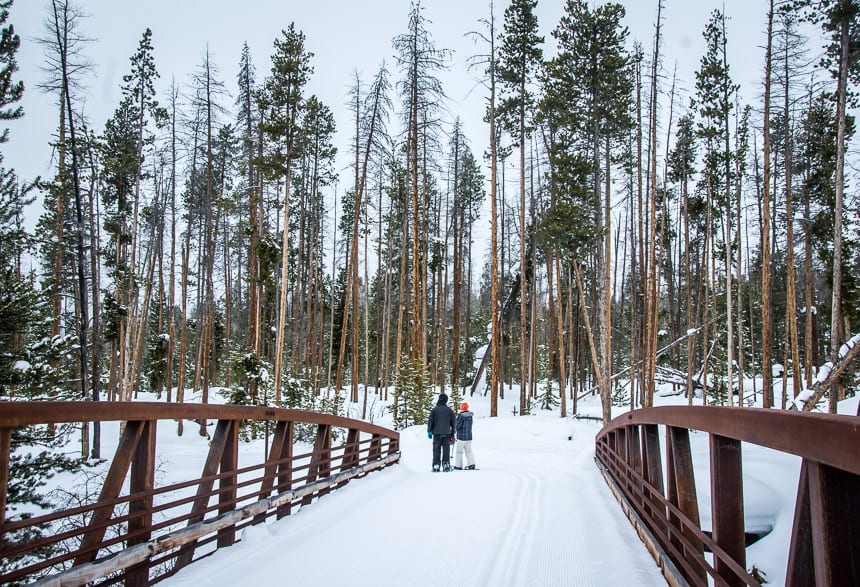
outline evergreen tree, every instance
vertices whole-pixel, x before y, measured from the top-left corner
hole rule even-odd
[[[854,98],[852,89],[860,80],[860,1],[856,0],[794,0],[793,8],[802,10],[807,20],[821,25],[823,32],[830,37],[822,65],[830,70],[838,82],[834,94],[836,105],[836,152],[834,176],[834,193],[833,259],[832,268],[830,345],[830,359],[835,365],[839,357],[839,349],[843,339],[851,333],[846,332],[842,319],[843,305],[842,291],[844,253],[843,249],[845,228],[843,223],[845,178],[845,152],[849,127],[847,110],[849,103],[849,97]],[[842,392],[837,382],[830,391],[829,411],[834,414]]]
[[[731,80],[726,55],[727,42],[724,13],[714,10],[704,32],[707,49],[696,75],[696,94],[694,104],[698,111],[697,134],[704,144],[704,169],[701,179],[701,191],[706,194],[706,247],[710,248],[707,262],[716,264],[719,257],[719,242],[725,252],[723,269],[721,273],[726,283],[718,288],[724,291],[727,313],[726,323],[729,337],[720,348],[727,360],[722,363],[714,362],[712,370],[732,378],[734,342],[731,338],[733,321],[732,308],[733,293],[731,283],[734,255],[733,247],[734,185],[732,166],[733,158],[730,148],[729,123],[733,104],[732,97],[736,89]],[[722,226],[722,239],[713,228],[718,220]],[[709,369],[706,356],[704,369]],[[770,344],[770,340],[764,340],[762,344]]]
[[[526,121],[526,112],[533,112],[534,98],[528,88],[542,61],[542,52],[539,46],[545,39],[537,34],[538,24],[534,11],[537,0],[513,0],[505,12],[505,21],[499,58],[498,73],[503,96],[497,111],[502,127],[512,136],[519,147],[520,189],[519,229],[520,243],[520,258],[519,262],[520,292],[520,368],[521,372],[520,399],[520,415],[528,412],[528,390],[532,382],[526,380],[528,354],[527,349],[526,324],[528,323],[526,269],[526,166],[525,161],[526,139],[530,132],[532,121]]]
[[[310,61],[313,55],[305,49],[305,35],[291,23],[287,30],[282,31],[282,37],[275,40],[271,72],[259,95],[263,109],[260,126],[266,139],[267,151],[257,160],[257,164],[270,179],[284,179],[284,214],[281,256],[281,277],[275,362],[274,386],[275,402],[281,402],[281,391],[282,365],[286,325],[288,278],[290,207],[290,192],[292,184],[292,166],[298,155],[299,116],[304,104],[303,89],[313,71]]]
[[[415,365],[411,360],[404,358],[401,362],[401,370],[398,376],[399,380],[395,394],[395,402],[390,408],[394,415],[394,428],[399,430],[412,426],[426,423],[429,413],[433,406],[433,394],[429,380],[429,373],[423,364]]]
[[[611,218],[609,214],[611,195],[611,147],[624,138],[633,121],[630,114],[632,95],[631,61],[625,46],[628,30],[621,24],[626,11],[620,4],[608,3],[593,9],[583,0],[567,0],[564,14],[553,33],[559,44],[559,53],[546,65],[542,111],[549,128],[549,152],[552,169],[550,181],[555,219],[547,224],[554,226],[552,243],[556,253],[584,257],[575,252],[584,244],[594,250],[593,262],[596,282],[600,286],[593,304],[599,308],[602,363],[595,374],[602,383],[601,394],[604,420],[608,421],[611,408],[609,381],[611,370],[610,266]],[[556,232],[564,229],[557,220],[567,216],[571,224],[567,240]],[[560,312],[557,316],[560,343],[563,329]],[[562,413],[566,410],[564,389],[560,397]],[[590,242],[582,243],[581,237],[588,237]],[[561,281],[557,281],[557,290],[561,291]]]
[[[32,203],[31,184],[22,185],[14,171],[0,166],[0,398],[5,401],[12,399],[63,399],[69,397],[64,384],[74,375],[75,367],[66,357],[72,355],[75,341],[72,336],[50,338],[50,324],[43,319],[50,314],[48,299],[35,288],[32,276],[22,275],[22,257],[34,254],[33,239],[23,228],[24,208]],[[68,457],[63,450],[73,427],[52,428],[28,426],[12,429],[8,469],[5,523],[10,524],[30,514],[33,505],[49,509],[54,506],[42,490],[51,476],[60,471],[78,469],[81,461]],[[23,93],[23,83],[13,78],[17,70],[16,55],[20,40],[12,25],[6,25],[12,0],[0,1],[0,40],[0,120],[13,120],[23,117],[23,110],[18,103]],[[48,528],[44,526],[3,533],[0,548],[39,538]],[[29,552],[13,557],[4,557],[0,563],[0,572],[5,573],[15,569],[20,559],[30,557],[35,553]],[[0,131],[0,146],[8,140],[8,127]],[[50,556],[55,550],[46,546],[38,555]],[[0,165],[4,158],[0,151]]]

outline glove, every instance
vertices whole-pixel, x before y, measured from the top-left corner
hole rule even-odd
[[[433,433],[428,431],[427,436],[428,434],[428,439],[432,439],[433,434],[431,434]]]
[[[455,444],[456,440],[454,435],[453,434],[450,438],[450,444],[453,445]]]

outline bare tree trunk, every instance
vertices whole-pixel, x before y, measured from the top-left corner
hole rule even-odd
[[[726,284],[725,301],[726,305],[727,347],[727,388],[728,404],[733,406],[733,395],[732,384],[734,376],[734,328],[732,278],[734,259],[732,246],[733,240],[732,220],[733,212],[731,205],[731,174],[729,117],[728,110],[725,114],[724,124],[725,176],[724,182],[725,194],[725,206],[723,222],[726,262]],[[726,44],[725,15],[723,11],[721,20],[722,32],[722,52],[723,66],[728,72],[728,65],[726,53]],[[727,79],[723,84],[723,99],[725,104],[729,105],[729,84]],[[738,381],[739,394],[742,398],[742,382]]]
[[[788,275],[786,309],[786,321],[790,354],[794,398],[802,391],[802,381],[800,371],[800,359],[799,352],[796,299],[796,272],[794,250],[794,217],[792,187],[792,136],[790,120],[790,107],[789,92],[790,86],[788,48],[786,43],[784,82],[785,86],[784,105],[784,115],[786,126],[784,163],[785,161],[785,189],[787,240],[787,267]]]
[[[764,140],[762,206],[763,222],[761,239],[762,239],[762,364],[763,407],[772,408],[774,403],[772,374],[771,293],[771,222],[770,199],[771,163],[770,131],[771,82],[772,63],[772,37],[774,1],[770,0],[767,18],[767,41],[766,50],[764,107],[763,122],[763,142]]]
[[[561,267],[557,255],[554,260],[555,262],[556,282],[557,294],[560,306],[556,315],[557,319],[558,350],[559,366],[559,379],[560,418],[566,417],[566,395],[565,391],[566,377],[566,365],[565,352],[564,331],[563,308],[561,300],[563,300]]]
[[[852,40],[850,34],[848,18],[843,18],[840,27],[840,49],[839,72],[837,88],[837,124],[835,176],[834,236],[833,247],[833,276],[831,310],[830,347],[830,360],[835,366],[838,362],[842,336],[841,309],[843,222],[844,177],[845,155],[847,85],[849,66],[849,44]],[[829,413],[835,413],[842,393],[842,387],[838,379],[834,379],[830,389],[828,408]]]
[[[171,112],[170,116],[171,134],[171,199],[170,203],[171,223],[171,239],[169,261],[169,283],[168,306],[169,310],[168,323],[168,341],[167,350],[166,373],[167,401],[172,402],[174,357],[176,345],[175,336],[175,290],[176,234],[176,166],[177,160],[176,137],[176,105],[178,97],[178,91],[174,83],[171,87]]]
[[[804,342],[805,349],[804,356],[804,369],[806,388],[811,387],[813,382],[813,370],[814,318],[815,314],[812,309],[816,308],[815,292],[813,282],[812,257],[812,226],[807,221],[804,225],[804,283],[805,325]],[[810,200],[809,193],[804,191],[804,218],[811,218]],[[810,86],[809,96],[810,108],[812,101],[812,90]]]
[[[500,333],[498,279],[499,281],[498,262],[497,223],[498,213],[497,208],[498,186],[497,172],[496,115],[495,109],[496,93],[495,71],[496,65],[494,21],[491,15],[490,20],[490,93],[489,110],[491,174],[491,322],[491,335],[490,348],[492,355],[490,417],[498,417],[499,381],[499,371],[501,364],[499,351]]]
[[[611,317],[612,305],[612,277],[611,273],[612,253],[611,185],[611,167],[609,137],[605,137],[605,193],[603,214],[604,218],[604,248],[603,273],[601,277],[603,294],[601,297],[600,308],[602,335],[602,347],[603,361],[601,366],[602,372],[598,379],[598,384],[601,390],[602,410],[604,424],[608,423],[611,418],[611,392],[610,388],[612,371],[612,321]]]

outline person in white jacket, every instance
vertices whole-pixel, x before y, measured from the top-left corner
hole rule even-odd
[[[463,470],[463,453],[465,452],[467,464],[466,469],[471,470],[476,468],[474,457],[471,446],[473,437],[472,433],[473,423],[473,413],[469,411],[469,406],[467,402],[462,402],[459,407],[460,411],[456,417],[455,426],[457,441],[455,455],[455,463],[454,470]]]

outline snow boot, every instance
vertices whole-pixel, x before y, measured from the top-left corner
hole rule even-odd
[[[440,470],[440,469],[439,465],[433,465],[432,470],[432,472],[439,472]]]
[[[443,463],[442,471],[445,472],[449,472],[452,470],[450,464],[446,463],[444,465]]]
[[[472,465],[469,465],[465,468],[468,470],[472,470],[476,469],[476,467],[473,463]]]
[[[463,467],[454,466],[453,469],[456,470],[463,470]]]

